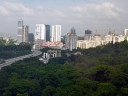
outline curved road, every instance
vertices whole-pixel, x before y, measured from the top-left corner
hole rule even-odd
[[[13,63],[17,61],[22,60],[26,58],[36,57],[37,56],[42,54],[43,53],[37,50],[33,50],[33,53],[31,54],[26,55],[13,58],[5,60],[5,63],[0,64],[0,69],[5,66],[11,65]]]

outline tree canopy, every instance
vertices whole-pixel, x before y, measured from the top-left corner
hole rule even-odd
[[[0,40],[0,59],[7,59],[20,56],[22,55],[29,54],[31,52],[31,48],[32,46],[30,44],[26,43],[22,43],[19,45],[12,44],[6,45],[6,42],[2,40]]]
[[[68,57],[64,54],[69,53],[71,52],[68,51],[63,51],[62,53],[62,57],[59,57],[54,59],[50,59],[48,65],[43,64],[39,59],[38,57],[34,57],[20,61],[15,63],[10,66],[3,67],[0,72],[0,96],[128,96],[128,46],[128,42],[124,40],[124,42],[113,44],[109,44],[105,46],[95,47],[97,48],[84,49],[80,49],[73,51],[75,52],[77,51],[82,52],[83,55],[73,55],[73,53]]]

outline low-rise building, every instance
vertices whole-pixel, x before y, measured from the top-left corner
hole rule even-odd
[[[48,63],[50,58],[62,57],[61,56],[61,50],[49,50],[48,52],[44,52],[43,55],[39,60],[43,61],[45,65],[46,64]]]
[[[109,35],[104,35],[106,36],[101,37],[101,35],[97,34],[94,35],[91,41],[90,39],[88,40],[78,40],[77,43],[77,47],[82,49],[86,49],[95,47],[108,44],[109,43],[113,43],[114,44],[118,42],[121,42],[125,40],[128,40],[128,37],[126,36],[120,35],[110,34],[109,32]]]
[[[47,42],[43,40],[36,40],[33,47],[35,49],[41,49],[47,47],[55,49],[61,49],[63,47],[63,43],[61,42],[48,42],[50,41]]]

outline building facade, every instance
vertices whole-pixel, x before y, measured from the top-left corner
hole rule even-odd
[[[28,38],[29,26],[25,25],[23,27],[23,33],[22,38],[22,42],[28,42]]]
[[[28,41],[31,43],[35,42],[34,41],[34,34],[33,33],[29,33],[28,36]]]
[[[88,40],[89,41],[93,39],[92,31],[90,30],[85,30],[85,40]]]
[[[45,25],[46,29],[46,41],[50,41],[50,25]]]
[[[46,29],[44,24],[36,24],[35,33],[35,40],[46,40]]]
[[[18,30],[17,35],[17,42],[19,43],[24,42],[28,42],[28,36],[29,30],[29,26],[25,25],[23,25],[23,20],[21,19],[19,19],[18,23],[17,32]]]
[[[58,42],[59,41],[60,43],[61,39],[61,25],[53,25],[52,28],[52,32],[51,41],[54,42]]]
[[[128,29],[124,29],[124,31],[123,35],[125,36],[125,40],[128,40]]]
[[[124,29],[124,36],[128,36],[128,29]]]
[[[50,25],[38,24],[36,24],[35,33],[35,40],[39,40],[50,41]]]
[[[34,44],[33,48],[36,49],[41,49],[47,47],[55,49],[62,49],[63,45],[63,43],[61,42],[48,42],[50,41],[47,42],[43,40],[36,40],[34,43]]]
[[[20,18],[18,22],[17,33],[17,42],[20,43],[22,42],[23,34],[23,20],[21,19]]]
[[[121,35],[117,35],[112,33],[111,35],[109,31],[109,34],[102,37],[100,34],[97,34],[93,35],[93,39],[91,40],[78,40],[77,43],[77,47],[83,49],[93,48],[98,46],[105,45],[109,43],[115,44],[116,43],[121,42],[125,40],[128,40],[128,38],[124,37],[126,36]]]
[[[72,32],[67,33],[65,40],[65,45],[67,48],[68,49],[72,51],[73,49],[77,49],[77,38],[78,40],[76,33],[75,34],[73,30]]]

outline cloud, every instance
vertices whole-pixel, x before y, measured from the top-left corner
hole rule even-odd
[[[35,7],[39,10],[44,10],[44,7],[40,5],[39,5]]]
[[[0,6],[0,11],[2,15],[8,15],[6,16],[11,15],[16,15],[14,14],[23,15],[33,15],[34,13],[35,12],[31,9],[25,6],[21,3],[16,3],[12,2],[14,3],[5,1],[1,4],[3,6]]]
[[[20,16],[18,17],[22,16],[27,18],[29,15],[29,18],[27,19],[37,18],[38,22],[40,18],[45,18],[40,21],[42,21],[43,20],[47,22],[49,21],[56,22],[64,22],[68,23],[70,21],[69,23],[76,23],[80,22],[86,19],[91,19],[96,20],[103,19],[107,20],[108,19],[114,19],[118,18],[121,11],[122,10],[118,8],[112,3],[108,2],[104,2],[100,4],[91,3],[83,4],[75,6],[72,6],[68,8],[63,9],[51,9],[46,8],[41,5],[37,5],[32,7],[33,8],[23,5],[25,4],[20,3],[10,2],[5,1],[1,4],[0,9],[0,14],[10,16]],[[64,21],[65,18],[67,21]],[[78,20],[80,21],[77,21]]]
[[[0,14],[3,15],[8,15],[12,13],[10,12],[5,8],[2,6],[0,6]]]
[[[109,19],[117,18],[119,15],[121,11],[122,10],[118,8],[112,3],[108,2],[104,2],[101,4],[86,4],[80,5],[73,7],[75,6],[70,7],[70,8],[74,13],[75,14],[77,15],[75,16],[80,16],[81,14],[81,17],[86,18],[100,19],[104,18]]]
[[[68,32],[72,26],[76,27],[76,30],[80,32],[84,32],[83,30],[88,27],[88,28],[93,29],[94,27],[98,29],[108,28],[109,27],[118,26],[118,30],[120,28],[124,28],[123,25],[124,23],[126,28],[128,24],[126,20],[127,20],[128,14],[127,9],[128,11],[128,7],[123,5],[127,5],[126,1],[128,2],[127,0],[124,0],[124,2],[119,0],[97,0],[80,0],[82,1],[73,0],[69,1],[69,0],[66,1],[62,0],[62,1],[58,3],[59,0],[51,1],[53,0],[38,0],[33,1],[27,0],[13,0],[13,2],[10,1],[12,0],[1,0],[0,3],[0,24],[5,26],[0,29],[3,33],[4,29],[6,32],[7,30],[8,34],[13,26],[13,32],[14,30],[16,34],[17,21],[20,17],[21,18],[24,20],[25,24],[29,25],[30,27],[31,32],[34,32],[35,24],[39,23],[50,24],[50,25],[55,24],[61,24],[65,27],[62,27],[64,33]],[[9,27],[7,28],[6,29],[6,25],[7,23]]]

